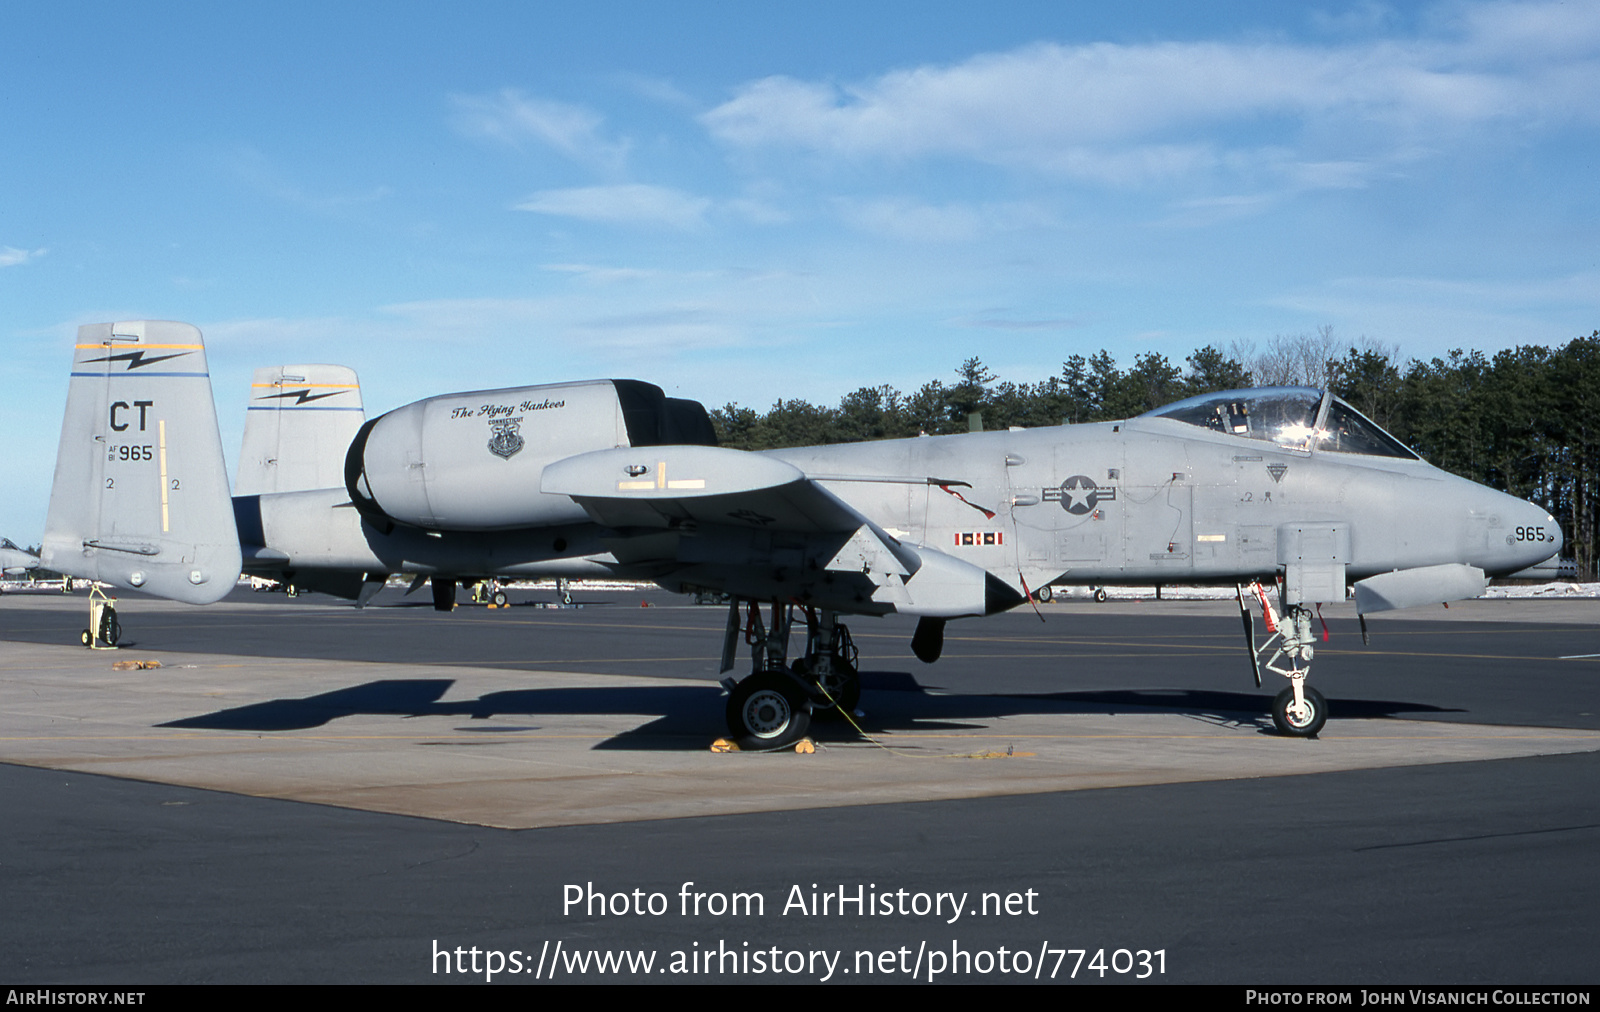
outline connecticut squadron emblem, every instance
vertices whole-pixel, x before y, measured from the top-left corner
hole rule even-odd
[[[522,416],[490,419],[489,424],[493,434],[487,445],[490,451],[501,458],[508,459],[520,451],[524,446],[524,440],[519,431]]]

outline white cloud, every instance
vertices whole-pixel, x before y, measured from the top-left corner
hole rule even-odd
[[[1062,317],[1030,318],[1016,318],[1010,309],[999,308],[987,310],[980,314],[951,321],[955,326],[1012,331],[1058,331],[1082,328],[1086,324],[1082,319]]]
[[[505,89],[496,94],[484,96],[453,96],[456,112],[454,121],[458,130],[469,136],[485,137],[516,145],[526,140],[534,140],[551,148],[571,160],[612,172],[620,171],[628,153],[628,141],[609,139],[602,134],[603,117],[590,109],[557,101],[529,96],[515,89]]]
[[[223,155],[223,164],[239,179],[251,188],[274,199],[319,213],[336,214],[350,208],[382,201],[393,195],[394,190],[386,185],[377,185],[364,190],[338,193],[312,193],[291,180],[282,169],[258,149],[248,146],[240,146]]]
[[[1568,275],[1522,278],[1387,277],[1355,276],[1336,278],[1283,293],[1267,301],[1268,305],[1289,309],[1315,319],[1334,321],[1347,330],[1357,328],[1381,340],[1400,339],[1408,350],[1420,345],[1419,353],[1428,358],[1449,347],[1492,349],[1518,343],[1558,345],[1592,330],[1596,312],[1600,310],[1600,272],[1582,272]]]
[[[650,75],[634,73],[619,73],[612,78],[623,88],[649,101],[662,105],[688,110],[698,107],[699,103],[669,79]]]
[[[1019,202],[970,204],[958,203],[935,205],[904,198],[889,197],[876,199],[840,199],[834,202],[841,217],[847,224],[863,231],[918,243],[962,242],[999,232],[1057,225],[1055,212],[1039,205]]]
[[[972,208],[961,205],[934,206],[903,199],[890,198],[870,201],[840,200],[839,205],[843,217],[850,224],[865,231],[916,242],[955,242],[976,238],[984,229],[984,219]]]
[[[9,246],[0,247],[0,268],[23,265],[42,256],[48,251],[44,248],[29,250],[21,249]]]
[[[1590,5],[1479,5],[1425,37],[1328,45],[1275,42],[1161,42],[1146,44],[1035,44],[1007,52],[980,54],[959,63],[899,70],[845,86],[780,76],[750,82],[700,120],[715,137],[734,148],[807,150],[828,157],[858,161],[954,157],[1102,181],[1159,179],[1231,165],[1226,145],[1241,135],[1310,150],[1298,156],[1313,165],[1349,158],[1352,144],[1362,145],[1374,158],[1491,128],[1595,121],[1600,109],[1600,9]],[[1307,172],[1303,185],[1345,187],[1356,176]]]
[[[673,189],[645,184],[621,184],[540,191],[514,206],[519,210],[605,223],[665,226],[686,229],[701,225],[712,201]]]

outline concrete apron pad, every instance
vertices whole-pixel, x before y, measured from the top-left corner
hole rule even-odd
[[[708,746],[722,731],[723,696],[712,682],[657,678],[197,654],[159,654],[10,643],[0,646],[0,761],[502,828],[526,828],[1285,775],[1600,750],[1600,732],[1388,719],[1332,720],[1317,740],[1286,739],[1267,733],[1265,715],[1172,713],[1153,708],[1053,706],[1043,697],[979,697],[868,691],[863,701],[872,742],[835,723],[814,722],[817,753],[713,754]],[[158,670],[113,670],[113,661],[159,659]]]

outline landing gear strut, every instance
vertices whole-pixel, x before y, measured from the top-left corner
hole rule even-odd
[[[1254,583],[1248,590],[1260,603],[1270,637],[1258,648],[1255,643],[1253,619],[1245,602],[1246,588],[1239,587],[1239,602],[1257,685],[1261,686],[1261,668],[1289,678],[1290,684],[1275,697],[1272,708],[1273,723],[1280,734],[1295,737],[1315,737],[1325,725],[1328,709],[1327,702],[1321,693],[1305,684],[1314,653],[1311,611],[1302,605],[1288,605],[1282,617],[1277,617],[1260,583]]]
[[[861,689],[857,663],[857,652],[847,628],[837,622],[837,613],[825,610],[819,613],[808,608],[806,612],[807,622],[807,640],[805,655],[793,663],[793,672],[809,687],[816,687],[819,698],[813,708],[814,716],[824,719],[840,718],[854,714],[859,703]]]
[[[788,641],[794,617],[794,606],[772,602],[770,629],[763,619],[760,606],[751,602],[747,617],[741,617],[741,602],[735,601],[730,607],[723,654],[723,672],[732,668],[741,632],[752,653],[752,674],[730,687],[726,718],[734,739],[744,749],[778,749],[798,741],[808,730],[812,717],[824,718],[853,715],[859,702],[861,690],[856,651],[848,630],[833,611],[804,608],[807,635],[804,655],[789,665],[787,658]]]
[[[811,722],[813,700],[808,688],[786,665],[787,644],[792,623],[792,607],[774,602],[772,606],[772,625],[769,630],[763,621],[759,605],[752,603],[743,629],[745,641],[752,649],[752,674],[730,687],[726,715],[731,735],[742,750],[775,750],[791,745],[803,737]],[[731,605],[723,658],[723,671],[730,669],[740,629],[740,601]]]

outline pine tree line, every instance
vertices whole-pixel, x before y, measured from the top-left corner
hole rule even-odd
[[[1557,348],[1528,345],[1494,354],[1458,350],[1427,362],[1400,359],[1398,349],[1363,340],[1340,351],[1329,327],[1310,335],[1279,336],[1263,350],[1235,345],[1227,354],[1212,346],[1197,349],[1180,368],[1155,351],[1139,354],[1125,371],[1107,351],[1068,357],[1059,374],[1033,383],[1002,381],[975,356],[955,369],[956,382],[931,381],[910,395],[887,385],[857,389],[831,408],[799,400],[779,400],[765,414],[732,402],[710,413],[723,446],[762,449],[965,432],[975,428],[1029,427],[1123,419],[1196,394],[1259,385],[1326,385],[1438,467],[1544,506],[1558,519],[1583,579],[1595,578],[1597,481],[1600,477],[1600,330]]]

